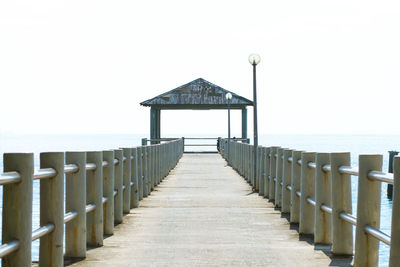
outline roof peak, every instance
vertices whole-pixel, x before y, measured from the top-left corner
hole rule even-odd
[[[225,98],[225,94],[229,93],[233,94],[230,103],[233,107],[252,105],[252,101],[245,98],[223,88],[208,81],[203,78],[197,78],[197,79],[150,99],[142,102],[141,105],[146,106],[173,107],[172,106],[177,108],[190,106],[194,109],[200,109],[205,106],[212,108],[220,108],[225,107],[228,103]]]

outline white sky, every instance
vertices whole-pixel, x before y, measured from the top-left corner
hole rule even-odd
[[[140,102],[200,77],[252,100],[252,69],[246,58],[253,52],[259,53],[262,59],[258,71],[259,133],[399,133],[398,112],[400,77],[400,1],[343,0],[329,1],[231,1],[107,1],[45,0],[33,1],[1,0],[0,5],[0,112],[1,116],[0,133],[149,133],[149,108],[141,107]],[[162,134],[181,133],[226,133],[226,112],[218,111],[197,112],[185,111],[162,112]],[[233,132],[240,133],[240,111],[233,114]],[[248,126],[250,137],[252,126],[252,109],[249,109]]]

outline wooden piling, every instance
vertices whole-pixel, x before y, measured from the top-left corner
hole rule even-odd
[[[65,183],[66,187],[66,212],[76,212],[77,216],[75,219],[67,223],[65,227],[65,258],[82,258],[86,257],[86,204],[86,152],[66,152],[66,164],[75,164],[78,168],[77,172],[67,174]]]
[[[3,189],[2,244],[17,240],[19,244],[19,249],[16,251],[2,258],[2,266],[6,267],[23,266],[31,266],[32,228],[32,204],[33,182],[34,164],[33,153],[4,153],[4,172],[18,172],[21,178],[21,182],[8,184],[4,185]]]
[[[40,180],[40,226],[42,227],[50,224],[54,226],[54,230],[50,233],[40,238],[39,263],[40,266],[49,266],[60,267],[64,266],[64,253],[63,249],[64,227],[64,198],[60,196],[64,196],[64,164],[65,166],[64,152],[49,152],[40,154],[40,168],[51,168],[55,170],[56,174],[54,177]]]

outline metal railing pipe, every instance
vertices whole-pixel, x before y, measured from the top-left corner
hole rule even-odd
[[[87,214],[92,212],[96,210],[96,205],[91,203],[89,204],[87,204],[85,210],[85,211]]]
[[[315,162],[309,162],[307,165],[309,168],[316,169],[316,165],[317,166]]]
[[[53,225],[54,229],[50,234],[45,235],[40,238],[39,263],[40,266],[58,266],[62,267],[64,265],[63,250],[64,224],[64,198],[60,196],[64,196],[64,165],[65,161],[63,152],[40,153],[40,169],[49,168],[55,170],[55,175],[48,179],[44,179],[40,180],[40,226],[47,226],[49,223]]]
[[[366,228],[364,229],[367,234],[384,243],[389,246],[391,246],[391,240],[390,236],[380,230],[375,228],[368,225],[364,227]]]
[[[17,251],[20,247],[20,243],[16,240],[5,243],[3,243],[0,247],[0,258],[3,258],[8,255],[12,253],[13,252]]]
[[[21,177],[19,173],[17,172],[6,172],[8,173],[4,173],[0,174],[0,185],[10,184],[13,183],[17,183],[21,181]]]
[[[33,185],[34,163],[34,158],[33,153],[5,153],[3,158],[4,168],[4,172],[18,172],[21,178],[19,183],[4,184],[3,189],[2,240],[3,244],[9,244],[2,249],[9,253],[1,258],[4,265],[13,266],[31,266],[31,251],[32,243],[31,239],[32,229],[32,203]],[[14,243],[17,239],[20,247],[15,250],[15,247],[19,247]],[[9,251],[15,251],[12,253]]]
[[[96,170],[97,167],[95,163],[89,162],[91,163],[86,163],[85,167],[86,169],[86,171],[91,171]]]
[[[64,169],[64,173],[66,174],[73,173],[79,171],[79,167],[77,165],[73,164],[65,164]]]
[[[330,172],[331,170],[331,165],[324,165],[323,167],[322,165],[322,170],[325,172]]]
[[[57,175],[56,170],[55,170],[52,168],[41,168],[34,171],[34,175],[33,179],[36,180],[47,179],[52,178]]]
[[[357,222],[357,218],[351,214],[345,213],[346,212],[342,212],[340,213],[339,214],[339,218],[348,223],[351,225],[356,226]]]
[[[359,172],[357,167],[347,166],[340,166],[339,168],[339,172],[343,174],[347,174],[357,176],[359,175]]]
[[[77,212],[77,217],[65,225],[65,258],[82,258],[86,257],[86,214],[85,210],[86,202],[86,171],[85,167],[86,163],[86,152],[66,152],[66,164],[74,164],[78,166],[78,171],[73,173],[66,174],[65,188],[66,194],[66,199],[65,203],[66,207],[66,212]]]
[[[367,225],[374,228],[379,229],[380,225],[380,213],[381,191],[381,183],[378,181],[370,180],[368,177],[368,173],[372,170],[381,171],[382,165],[382,155],[359,155],[359,169],[357,210],[357,221],[356,232],[355,251],[354,262],[355,266],[377,266],[378,262],[379,248],[379,241],[371,236],[365,234],[365,228]]]
[[[309,198],[306,198],[306,202],[314,207],[316,206],[316,204],[315,199],[314,201],[311,197],[307,197]]]
[[[315,159],[315,203],[316,201],[314,228],[314,243],[327,244],[331,244],[331,215],[325,212],[321,209],[322,205],[331,205],[331,183],[329,173],[327,173],[322,170],[322,166],[326,165],[330,163],[329,158],[329,153],[317,153]]]
[[[76,217],[77,219],[78,213],[74,211],[71,212],[67,212],[64,216],[64,224],[65,224],[75,219]]]
[[[320,207],[322,211],[323,211],[329,214],[332,214],[332,208],[331,207],[324,204],[322,205],[320,206],[322,207]]]
[[[331,188],[332,214],[332,245],[331,250],[334,255],[353,255],[353,237],[352,226],[341,219],[339,214],[344,213],[352,214],[351,182],[350,175],[339,172],[339,167],[341,166],[350,165],[350,153],[330,153],[330,158],[331,172],[330,170]]]
[[[47,235],[51,234],[54,230],[55,228],[54,224],[50,223],[51,224],[44,225],[37,229],[32,232],[32,241],[34,241],[40,238],[41,239]],[[53,264],[55,266],[59,265],[58,261],[50,264]],[[42,250],[43,250],[44,247],[41,246]],[[42,258],[42,262],[44,261]],[[63,265],[63,260],[62,263]]]
[[[393,184],[394,180],[393,177],[394,177],[393,173],[388,173],[375,171],[371,171],[368,173],[368,177],[369,179],[384,182],[389,184]]]

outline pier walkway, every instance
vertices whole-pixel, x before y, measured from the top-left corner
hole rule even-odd
[[[286,218],[266,199],[253,193],[248,183],[230,167],[226,166],[226,161],[218,154],[184,154],[177,166],[149,196],[140,202],[139,208],[133,209],[124,218],[124,223],[117,225],[113,235],[105,239],[102,247],[89,250],[85,260],[71,264],[70,266],[350,266],[349,258],[329,258],[329,247],[320,247],[312,245],[311,238],[300,237],[295,226],[291,226]]]

